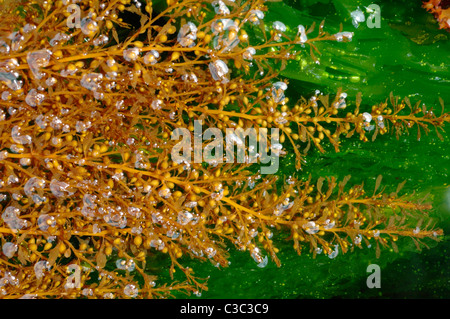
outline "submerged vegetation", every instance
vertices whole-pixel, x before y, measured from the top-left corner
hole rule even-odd
[[[279,173],[263,174],[260,170],[267,162],[250,160],[265,151],[278,158],[292,152],[296,171],[301,170],[308,153],[313,147],[324,153],[326,144],[339,151],[342,139],[358,139],[366,143],[390,132],[398,137],[413,130],[420,136],[432,130],[439,135],[449,117],[441,100],[442,111],[392,95],[374,106],[365,106],[360,93],[351,98],[344,88],[331,97],[318,91],[311,97],[287,98],[289,83],[278,75],[289,61],[300,61],[305,52],[314,59],[321,54],[315,44],[326,41],[349,42],[354,34],[344,30],[328,33],[326,24],[289,26],[280,21],[264,20],[269,4],[261,0],[161,1],[148,2],[127,0],[87,1],[53,1],[2,1],[0,9],[0,129],[1,213],[0,298],[169,298],[175,291],[198,294],[207,288],[207,280],[196,275],[194,269],[183,265],[183,258],[189,257],[221,267],[228,266],[228,247],[232,245],[263,267],[269,262],[280,265],[273,236],[279,231],[288,234],[296,253],[307,251],[332,257],[356,249],[374,245],[378,256],[385,247],[397,250],[396,240],[408,236],[419,248],[431,240],[439,240],[443,233],[427,215],[430,205],[410,194],[401,194],[402,183],[393,193],[384,192],[379,176],[374,189],[366,189],[361,185],[350,186],[349,178],[340,181],[332,177],[299,179]],[[195,138],[195,121],[224,133],[233,128],[235,133],[226,136],[238,146],[246,143],[245,137],[237,133],[252,128],[271,133],[266,149],[248,150],[242,163],[221,161],[213,136],[200,138],[202,150],[217,150],[199,162],[174,160],[172,151],[179,141],[171,134],[178,129],[186,129]],[[161,255],[169,256],[169,274],[181,273],[183,278],[161,281],[151,261]]]

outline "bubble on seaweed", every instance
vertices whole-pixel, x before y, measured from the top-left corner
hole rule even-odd
[[[148,64],[153,65],[157,63],[160,56],[159,52],[155,50],[149,50],[151,51],[147,52],[143,59],[144,64]]]
[[[8,225],[9,228],[13,230],[19,230],[23,228],[28,226],[28,222],[24,220],[19,217],[20,212],[19,208],[12,206],[10,206],[6,208],[2,214],[2,218],[4,222]]]
[[[80,84],[85,88],[89,90],[94,91],[98,90],[100,88],[100,84],[104,76],[100,73],[88,73],[84,75],[83,74],[82,80],[81,78]]]
[[[40,80],[41,78],[45,76],[45,73],[39,71],[43,68],[49,65],[52,52],[46,49],[43,50],[36,51],[30,52],[28,53],[26,59],[31,71],[36,79]]]
[[[139,58],[140,53],[140,49],[136,47],[132,48],[126,49],[123,51],[123,57],[126,61],[130,62],[135,61]]]
[[[49,262],[45,260],[41,260],[36,263],[33,268],[36,276],[38,280],[39,279],[43,278],[45,274],[44,273],[47,269],[47,271],[51,269],[51,266]]]
[[[11,242],[7,242],[3,244],[2,249],[3,254],[9,258],[11,258],[14,256],[18,249],[18,245]]]
[[[37,222],[38,224],[39,229],[43,231],[47,231],[49,227],[53,227],[56,226],[56,220],[54,216],[51,216],[47,214],[41,214],[38,218]]]
[[[34,89],[29,90],[29,91],[25,99],[25,101],[29,106],[34,107],[38,106],[39,105],[44,101],[45,97],[45,95],[41,93],[40,94],[37,90],[33,88]]]
[[[228,67],[224,61],[220,60],[216,60],[214,61],[209,63],[209,69],[212,76],[215,81],[221,81],[222,83],[226,83],[230,81],[227,77],[229,71]]]
[[[125,286],[123,292],[124,290],[124,294],[131,298],[133,298],[137,297],[139,291],[137,287],[133,284],[129,284]]]
[[[15,125],[11,130],[11,137],[14,142],[18,144],[24,145],[25,144],[30,144],[32,143],[32,139],[30,135],[24,135],[20,133],[20,127],[17,125]]]
[[[216,14],[223,15],[228,15],[230,14],[230,10],[229,9],[223,1],[219,0],[211,2]]]
[[[97,22],[93,20],[89,17],[85,17],[80,21],[81,31],[86,35],[91,36],[97,32],[99,28]]]
[[[186,47],[192,47],[195,45],[195,41],[197,38],[197,28],[194,23],[190,22],[188,22],[181,27],[177,36],[177,41],[181,46]]]
[[[272,87],[271,91],[274,102],[279,103],[283,100],[284,100],[285,96],[284,92],[287,88],[287,84],[283,82],[275,82],[272,86]]]

